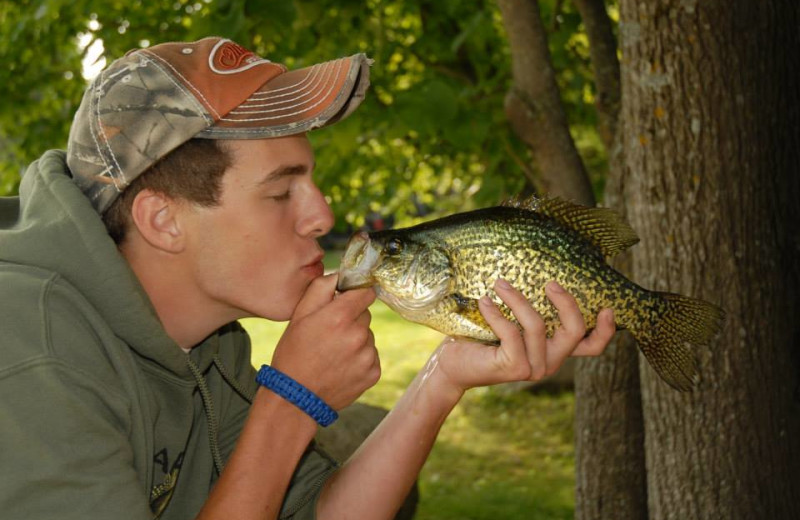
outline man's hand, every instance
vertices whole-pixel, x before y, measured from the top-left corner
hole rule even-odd
[[[602,353],[614,335],[615,327],[612,309],[604,309],[598,314],[596,328],[586,337],[586,326],[575,299],[554,282],[550,282],[546,288],[547,295],[558,311],[561,326],[551,338],[547,338],[545,324],[543,320],[521,293],[502,280],[498,280],[495,286],[496,293],[510,309],[519,323],[520,327],[505,318],[487,296],[479,301],[480,310],[487,322],[500,340],[500,347],[491,347],[475,342],[451,339],[445,340],[434,355],[425,369],[457,397],[470,388],[507,382],[528,380],[535,381],[555,373],[569,356],[595,356]]]
[[[338,410],[350,404],[366,390],[375,384],[380,376],[380,362],[370,327],[371,316],[367,308],[376,298],[374,289],[356,289],[335,296],[337,275],[333,274],[314,279],[294,311],[290,322],[273,355],[272,366],[288,375],[314,392],[334,409]]]

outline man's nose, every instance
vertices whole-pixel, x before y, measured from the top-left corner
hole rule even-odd
[[[334,217],[329,205],[320,191],[315,187],[314,192],[311,197],[301,209],[304,214],[298,225],[298,231],[300,235],[315,238],[326,234],[332,229],[334,222]]]

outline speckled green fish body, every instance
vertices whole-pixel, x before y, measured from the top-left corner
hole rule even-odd
[[[603,308],[614,308],[617,327],[631,330],[651,365],[673,387],[683,390],[690,389],[698,377],[691,345],[706,344],[720,327],[723,312],[707,302],[672,294],[649,291],[635,284],[609,266],[605,259],[639,241],[632,229],[611,210],[578,206],[558,199],[532,200],[454,215],[405,229],[390,230],[353,236],[343,258],[339,278],[339,290],[374,284],[380,299],[407,319],[429,326],[446,334],[493,342],[498,340],[478,310],[477,299],[487,294],[512,321],[514,317],[493,290],[494,281],[502,277],[521,291],[545,320],[549,336],[559,327],[557,312],[543,290],[548,281],[555,280],[575,297],[588,328],[594,327],[597,314]]]

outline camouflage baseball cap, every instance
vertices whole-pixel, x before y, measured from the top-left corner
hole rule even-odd
[[[76,182],[101,215],[135,178],[168,153],[191,138],[228,139],[258,139],[298,134],[333,123],[349,115],[362,101],[368,88],[370,61],[363,53],[291,71],[283,65],[271,62],[227,39],[212,37],[193,42],[173,42],[131,51],[105,68],[90,84],[74,117],[67,148],[67,164]]]

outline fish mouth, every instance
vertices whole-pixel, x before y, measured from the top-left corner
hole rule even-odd
[[[377,264],[380,256],[378,251],[371,245],[371,241],[367,232],[361,231],[352,235],[347,245],[341,261],[337,284],[337,290],[342,291],[373,286],[376,282],[372,274],[373,269]]]

